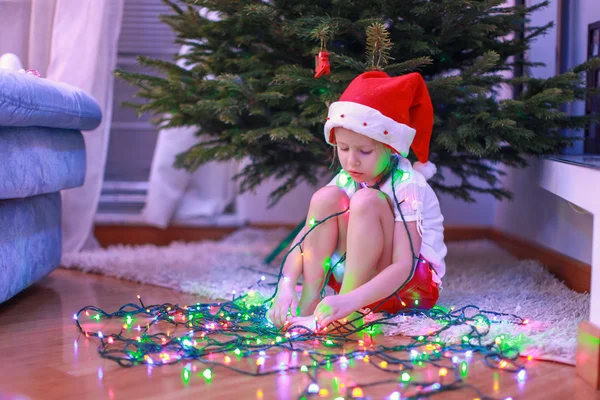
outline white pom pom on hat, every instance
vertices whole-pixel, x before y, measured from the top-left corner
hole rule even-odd
[[[437,171],[437,168],[435,164],[429,161],[425,163],[420,163],[422,162],[418,161],[413,164],[413,169],[421,173],[425,178],[427,180],[434,176]]]
[[[371,138],[384,144],[406,158],[411,148],[419,160],[412,166],[428,180],[438,171],[435,165],[428,160],[430,139],[433,126],[433,109],[425,81],[419,73],[412,73],[394,78],[381,71],[370,71],[359,75],[351,82],[338,101],[330,105],[324,132],[327,143],[335,145],[334,128],[341,127],[351,130]]]

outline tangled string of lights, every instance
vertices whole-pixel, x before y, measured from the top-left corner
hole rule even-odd
[[[298,371],[307,375],[310,381],[299,397],[365,398],[369,388],[381,385],[397,385],[387,398],[394,400],[423,398],[449,390],[473,390],[479,399],[492,399],[466,381],[470,360],[476,352],[489,367],[516,373],[519,380],[523,381],[527,375],[519,358],[520,338],[502,334],[490,340],[489,335],[492,324],[510,324],[525,325],[528,321],[516,315],[483,310],[472,304],[458,309],[447,309],[437,306],[430,310],[419,310],[416,305],[393,314],[374,314],[378,309],[360,311],[365,323],[357,327],[353,321],[340,322],[321,330],[298,326],[292,329],[276,328],[265,316],[278,291],[265,300],[253,288],[265,285],[264,274],[253,287],[229,301],[185,305],[171,304],[145,305],[138,294],[139,304],[128,303],[112,314],[94,306],[85,306],[73,316],[77,327],[86,337],[99,339],[98,353],[126,368],[142,364],[154,367],[188,361],[182,371],[182,379],[187,385],[197,368],[190,362],[199,361],[207,367],[197,374],[209,382],[221,368],[252,376],[263,376]],[[422,335],[405,337],[405,343],[393,346],[376,345],[374,339],[384,325],[395,325],[390,321],[400,316],[430,318],[440,327]],[[358,360],[388,374],[389,378],[372,382],[342,383],[337,376],[329,384],[319,377],[335,367],[345,370],[354,366]],[[278,279],[284,278],[282,272],[285,259],[297,246],[301,246],[308,234],[327,220],[348,211],[344,210],[319,221],[312,219],[308,231],[287,253],[282,261]],[[442,337],[443,332],[456,326],[467,327],[460,343],[446,343]],[[275,353],[281,354],[286,349],[288,359],[275,363]],[[422,371],[437,371],[436,380],[427,379]],[[390,173],[394,184],[397,168],[395,162]],[[335,265],[329,268],[324,283],[328,280]],[[399,210],[402,202],[395,198],[395,203]],[[417,257],[411,242],[413,258]]]

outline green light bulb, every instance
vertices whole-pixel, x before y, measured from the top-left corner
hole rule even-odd
[[[208,383],[212,378],[212,371],[210,369],[206,369],[202,374]]]
[[[468,365],[466,361],[463,361],[461,364],[460,371],[461,369],[461,374],[463,378],[467,376],[468,372]]]
[[[337,184],[338,184],[339,187],[343,187],[347,186],[350,181],[350,177],[346,171],[342,171],[339,175]]]

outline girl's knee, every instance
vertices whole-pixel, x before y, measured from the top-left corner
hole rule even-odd
[[[327,186],[320,189],[313,194],[310,205],[311,209],[315,209],[332,212],[332,213],[341,211],[348,208],[350,201],[346,193],[341,189],[335,186]]]
[[[352,198],[350,202],[350,209],[351,213],[362,212],[370,212],[377,211],[379,207],[385,206],[388,207],[388,204],[385,195],[381,192],[377,190],[369,188],[365,188],[358,191]]]

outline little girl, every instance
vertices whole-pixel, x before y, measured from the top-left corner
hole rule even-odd
[[[325,126],[325,140],[337,149],[337,155],[343,169],[329,184],[316,192],[311,199],[306,225],[296,238],[292,247],[312,229],[303,242],[288,255],[282,270],[283,277],[279,280],[276,297],[267,315],[276,326],[293,323],[316,321],[318,326],[325,327],[337,320],[353,320],[360,316],[356,311],[366,307],[375,312],[386,311],[393,314],[405,308],[431,309],[436,303],[445,269],[444,258],[447,252],[443,239],[443,218],[436,195],[426,181],[435,173],[435,166],[428,161],[429,145],[433,123],[433,110],[425,82],[417,72],[394,78],[380,71],[362,73],[352,81],[339,100],[331,104]],[[327,283],[338,294],[321,299],[320,294],[330,268],[334,268]],[[407,157],[410,147],[419,161],[412,167]],[[297,298],[295,287],[301,275],[303,279],[301,298]]]

